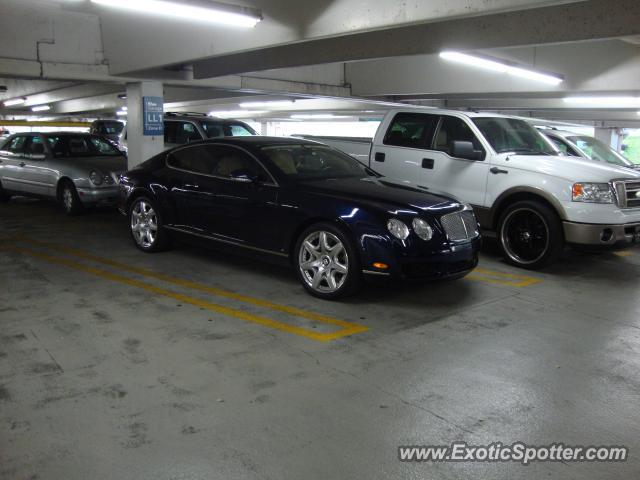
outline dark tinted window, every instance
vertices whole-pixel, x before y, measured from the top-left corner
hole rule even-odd
[[[45,147],[41,136],[36,135],[31,137],[30,136],[30,140],[27,144],[26,153],[29,154],[41,155],[45,153]]]
[[[124,127],[124,123],[115,121],[111,122],[107,122],[103,121],[101,122],[96,122],[92,125],[90,133],[106,135],[116,135],[120,134]]]
[[[433,143],[433,149],[451,154],[453,141],[465,141],[472,142],[475,150],[485,152],[480,142],[469,126],[460,118],[449,116],[443,116]]]
[[[210,145],[198,145],[177,150],[171,153],[168,160],[170,166],[176,168],[196,173],[210,175],[225,178],[244,176],[248,178],[257,178],[261,181],[271,181],[271,177],[257,161],[241,150],[235,147]]]
[[[252,130],[249,126],[241,123],[235,123],[223,122],[212,120],[208,120],[204,121],[199,121],[200,125],[205,132],[208,138],[214,138],[226,136],[249,136],[256,135],[256,132]]]
[[[186,144],[192,142],[201,140],[202,138],[195,125],[191,122],[173,121],[165,121],[164,130],[164,137],[165,143],[176,144]]]
[[[394,118],[385,136],[383,143],[389,145],[416,148],[427,148],[431,141],[438,118],[437,116],[427,114],[405,113],[399,113]]]
[[[19,154],[23,153],[27,137],[25,136],[18,136],[9,141],[5,146],[5,149],[14,154]]]

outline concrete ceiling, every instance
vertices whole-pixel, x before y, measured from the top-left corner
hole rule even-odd
[[[299,99],[292,107],[262,108],[256,118],[285,118],[305,110],[368,116],[381,113],[398,102],[455,108],[485,109],[585,123],[620,126],[640,125],[639,107],[596,109],[567,105],[563,98],[570,95],[640,96],[640,3],[635,0],[450,0],[446,1],[392,0],[318,0],[302,4],[297,0],[250,0],[235,3],[261,10],[264,20],[251,30],[120,11],[79,1],[49,0],[4,0],[0,20],[0,84],[7,87],[0,100],[27,96],[25,107],[0,108],[0,116],[30,115],[29,106],[45,103],[53,105],[47,116],[110,116],[124,103],[117,95],[125,92],[125,84],[151,78],[164,82],[167,108],[185,111],[237,110],[246,98]],[[550,86],[445,62],[436,54],[445,48],[485,54],[565,76],[560,86]]]

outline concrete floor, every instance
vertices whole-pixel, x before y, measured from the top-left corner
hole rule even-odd
[[[596,255],[568,253],[559,264],[543,273],[518,271],[504,264],[491,248],[481,256],[480,273],[462,281],[418,286],[372,287],[345,303],[323,302],[306,295],[291,271],[189,246],[161,254],[145,255],[132,246],[123,218],[112,211],[97,211],[75,218],[65,217],[54,204],[16,199],[0,206],[0,240],[0,274],[0,479],[23,479],[363,479],[556,478],[566,480],[638,478],[640,437],[640,252]],[[447,444],[460,439],[473,444],[522,441],[531,444],[627,445],[631,459],[624,463],[541,463],[532,465],[463,463],[409,464],[397,460],[398,445]],[[329,341],[314,339],[314,334],[347,331],[353,323],[369,330]],[[289,306],[348,322],[344,325],[290,314]],[[159,270],[171,274],[170,280],[150,276]],[[30,239],[52,242],[56,245],[33,244]],[[233,298],[229,290],[252,298]],[[264,305],[264,298],[284,307]],[[7,243],[16,234],[25,238]]]

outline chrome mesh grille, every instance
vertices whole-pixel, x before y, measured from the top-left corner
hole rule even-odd
[[[465,211],[456,212],[445,215],[440,218],[440,221],[446,234],[450,241],[462,241],[474,238],[479,234],[476,218],[471,210],[463,210]]]

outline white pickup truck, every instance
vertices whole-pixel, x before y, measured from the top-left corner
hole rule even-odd
[[[445,192],[472,205],[484,231],[495,232],[508,261],[523,268],[536,269],[555,261],[567,244],[587,248],[624,248],[640,241],[640,173],[631,169],[575,157],[561,156],[552,144],[527,122],[520,119],[493,114],[429,109],[406,108],[390,111],[380,125],[372,142],[338,137],[314,137],[319,140],[358,158],[380,173],[422,190]]]

